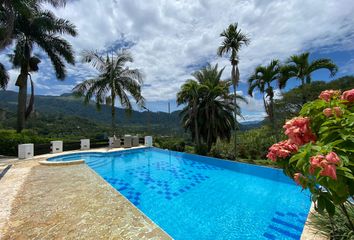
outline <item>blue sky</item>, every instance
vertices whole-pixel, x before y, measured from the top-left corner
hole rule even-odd
[[[123,45],[129,46],[135,60],[130,66],[142,70],[145,77],[143,94],[147,102],[147,107],[154,111],[167,111],[167,105],[170,101],[172,110],[176,110],[175,97],[178,90],[191,73],[207,62],[225,67],[223,78],[229,77],[231,68],[227,58],[216,57],[216,50],[222,40],[218,34],[231,23],[238,22],[241,29],[251,37],[251,44],[240,51],[241,82],[239,88],[239,94],[247,94],[246,80],[257,65],[266,64],[273,58],[284,60],[290,55],[310,51],[312,58],[330,58],[340,67],[336,77],[354,74],[354,19],[351,15],[354,11],[354,2],[350,0],[311,0],[274,0],[270,1],[254,0],[233,1],[235,0],[205,0],[195,1],[179,0],[175,1],[159,0],[144,1],[134,0],[76,0],[68,2],[65,9],[52,9],[56,15],[68,19],[76,25],[79,33],[77,38],[66,37],[73,46],[78,57],[81,50],[94,50],[105,51],[114,50]],[[51,95],[58,95],[69,92],[75,84],[93,76],[97,73],[88,65],[79,62],[74,66],[68,66],[68,78],[64,81],[56,80],[49,60],[45,56],[40,65],[40,71],[32,76],[35,82],[36,94]],[[241,105],[245,120],[261,120],[265,115],[260,94],[255,93],[254,97],[247,97],[249,103]],[[10,68],[6,54],[13,50],[9,48],[0,54],[0,61],[6,64],[12,80],[9,85],[9,90],[17,90],[14,83],[19,71]],[[320,70],[312,75],[314,80],[330,81],[328,72]],[[297,82],[293,81],[288,87],[295,87]],[[35,53],[41,53],[38,49]]]

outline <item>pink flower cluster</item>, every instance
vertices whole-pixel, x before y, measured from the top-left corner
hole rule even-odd
[[[349,90],[344,92],[343,93],[341,97],[342,100],[345,100],[349,102],[354,102],[354,89]]]
[[[291,120],[287,121],[283,127],[285,130],[285,134],[289,137],[289,141],[299,146],[303,145],[307,143],[316,141],[316,137],[312,132],[310,126],[310,119],[307,117],[296,117]]]
[[[327,102],[329,102],[332,98],[341,96],[340,99],[343,100],[350,102],[354,102],[354,89],[352,89],[347,91],[346,91],[341,95],[341,91],[337,90],[328,90],[322,91],[320,95],[319,94],[319,98]]]
[[[338,117],[342,116],[343,112],[341,108],[339,107],[333,107],[333,109],[331,108],[327,108],[323,110],[323,114],[327,117],[329,117],[335,114]]]
[[[298,151],[298,147],[296,144],[292,143],[288,140],[286,140],[272,145],[269,149],[269,151],[267,155],[267,158],[270,159],[275,162],[277,159],[277,157],[281,158],[285,158],[289,156],[290,156],[291,153],[294,153]]]
[[[314,173],[317,168],[321,168],[320,176],[326,176],[330,177],[335,180],[337,179],[336,170],[336,166],[340,164],[340,159],[336,153],[335,152],[331,152],[325,156],[321,155],[312,156],[310,159],[310,168],[309,170],[310,174],[314,174]]]
[[[323,90],[319,96],[319,98],[325,100],[323,101],[329,102],[333,97],[338,96],[342,93],[338,90],[325,90],[324,92]]]

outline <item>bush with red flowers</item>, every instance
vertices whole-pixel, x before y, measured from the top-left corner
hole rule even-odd
[[[285,174],[291,178],[305,189],[309,189],[312,195],[312,199],[315,204],[315,209],[322,213],[325,209],[331,217],[334,214],[336,205],[344,208],[348,199],[353,199],[354,193],[354,89],[342,93],[337,90],[327,90],[322,92],[317,100],[305,104],[301,110],[299,116],[286,122],[284,126],[285,133],[288,137],[288,140],[277,143],[270,147],[267,157],[278,164],[283,169]],[[348,221],[352,224],[349,217]]]

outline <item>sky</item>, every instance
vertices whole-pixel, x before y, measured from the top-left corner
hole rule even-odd
[[[248,104],[241,103],[241,108],[244,118],[240,121],[249,121],[262,120],[265,115],[261,94],[255,92],[253,98],[247,95],[247,79],[257,65],[265,65],[275,58],[285,61],[289,56],[307,51],[311,52],[310,59],[330,58],[340,67],[336,77],[354,74],[354,2],[350,0],[273,0],[269,1],[259,0],[153,0],[146,1],[136,0],[70,0],[65,8],[55,9],[45,5],[58,16],[69,20],[76,25],[79,35],[75,38],[64,36],[74,47],[77,63],[73,66],[67,66],[67,78],[63,81],[58,81],[55,77],[50,61],[38,48],[33,51],[42,56],[39,72],[32,75],[35,85],[35,93],[43,95],[59,95],[70,92],[73,87],[84,80],[94,77],[96,73],[90,65],[80,62],[80,53],[84,50],[115,51],[122,47],[129,48],[135,61],[129,67],[140,69],[144,75],[144,82],[142,93],[146,100],[147,107],[152,111],[168,111],[168,102],[170,102],[172,111],[177,109],[175,98],[180,87],[186,80],[191,78],[192,73],[209,63],[225,67],[223,78],[230,78],[231,67],[227,56],[221,58],[216,55],[216,51],[222,40],[220,33],[231,23],[238,22],[239,26],[251,39],[249,46],[242,48],[239,54],[241,79],[238,93],[246,97]],[[10,47],[1,53],[0,60],[8,68],[11,79],[8,89],[17,91],[14,83],[20,71],[11,68],[6,54],[12,51]],[[330,81],[329,73],[323,69],[313,74],[313,80]],[[298,85],[298,81],[292,80],[285,91]]]

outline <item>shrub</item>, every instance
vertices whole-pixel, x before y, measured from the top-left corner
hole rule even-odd
[[[285,132],[289,139],[273,145],[269,148],[268,158],[272,160],[284,169],[284,173],[295,180],[297,184],[301,185],[304,189],[309,189],[312,195],[312,199],[315,204],[315,209],[322,214],[325,210],[333,218],[337,206],[341,207],[345,214],[345,202],[354,195],[354,89],[342,93],[337,90],[327,90],[322,92],[317,100],[305,104],[300,111],[300,116],[286,122],[284,126]],[[354,232],[354,227],[350,216],[346,215],[349,225]]]
[[[186,145],[183,139],[179,138],[167,137],[162,137],[158,138],[155,138],[154,145],[155,146],[163,149],[167,149],[177,151],[183,152],[185,149],[185,145]]]
[[[249,130],[238,134],[237,145],[238,158],[252,160],[266,159],[267,152],[270,145],[276,142],[276,139],[271,130],[268,126],[263,126],[256,129]],[[235,160],[234,141],[233,137],[230,142],[218,140],[216,144],[212,148],[209,154],[210,156],[227,159]]]
[[[342,239],[354,239],[354,232],[348,224],[343,224],[343,221],[346,217],[344,212],[338,207],[337,207],[334,215],[331,220],[328,215],[324,214],[320,214],[316,212],[312,212],[309,216],[309,226],[314,229],[316,234],[324,236],[325,238],[337,240]],[[354,207],[347,204],[348,215],[354,220]]]
[[[30,131],[26,130],[25,130],[20,133],[16,133],[16,131],[14,130],[0,130],[0,155],[15,156],[17,156],[18,148],[19,143],[20,144],[29,143],[39,144],[37,143],[47,143],[52,141],[48,138],[41,137]]]

